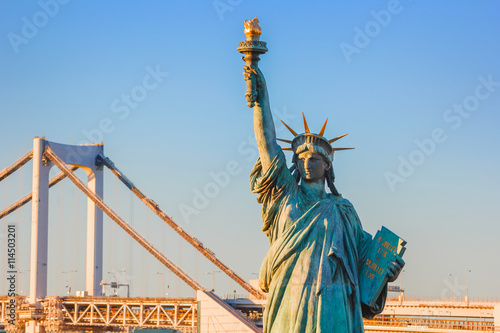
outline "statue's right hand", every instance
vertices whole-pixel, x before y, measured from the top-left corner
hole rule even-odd
[[[243,72],[244,80],[249,81],[247,80],[251,80],[252,76],[256,76],[257,74],[257,73],[253,67],[245,65],[243,68],[244,71]]]
[[[266,84],[265,83],[264,77],[262,73],[259,68],[253,65],[247,66],[247,65],[243,67],[244,73],[243,71],[244,78],[246,81],[251,80],[255,80],[256,83],[258,88],[264,88]]]

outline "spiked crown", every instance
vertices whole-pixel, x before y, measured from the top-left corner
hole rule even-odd
[[[323,136],[328,120],[327,118],[318,135],[310,132],[304,113],[302,113],[303,117],[305,133],[297,134],[292,128],[282,121],[286,128],[295,136],[293,140],[277,139],[278,140],[290,144],[292,147],[286,147],[281,149],[292,151],[297,155],[305,151],[312,151],[321,155],[328,159],[331,163],[333,160],[333,153],[336,151],[352,149],[355,148],[334,148],[330,145],[336,141],[349,134],[347,133],[329,140],[324,137]]]

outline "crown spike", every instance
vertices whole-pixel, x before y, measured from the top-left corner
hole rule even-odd
[[[292,141],[290,140],[281,139],[277,138],[276,140],[277,140],[290,144],[292,144]]]
[[[310,131],[305,117],[304,113],[302,113],[303,117],[303,118],[305,133],[310,133]]]
[[[349,134],[347,133],[345,134],[329,140],[328,141],[330,144],[346,136],[347,135]]]
[[[323,136],[328,120],[328,118],[327,118],[323,126],[318,134],[321,136]]]
[[[347,150],[356,149],[354,148],[332,148],[332,151],[336,151]]]
[[[299,135],[298,134],[284,122],[281,120],[281,121],[291,133],[295,136]]]

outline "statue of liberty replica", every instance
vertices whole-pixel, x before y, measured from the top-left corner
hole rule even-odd
[[[277,139],[265,79],[257,65],[258,55],[267,52],[265,42],[259,41],[260,29],[257,19],[245,21],[247,40],[239,43],[238,51],[245,54],[244,78],[247,82],[247,100],[254,113],[254,130],[260,156],[252,170],[250,180],[251,190],[258,195],[257,199],[262,205],[263,231],[270,241],[270,248],[262,264],[259,276],[259,286],[268,296],[264,317],[264,333],[335,332],[341,333],[354,332],[364,332],[363,317],[371,318],[383,310],[387,293],[387,283],[395,280],[404,265],[402,261],[391,261],[386,270],[387,278],[380,294],[371,306],[361,302],[360,270],[367,260],[368,249],[372,240],[371,235],[364,231],[353,205],[339,194],[334,185],[333,152],[347,148],[334,148],[331,144],[345,135],[330,139],[324,137],[326,122],[317,134],[311,132],[304,116],[304,133],[299,134],[285,124],[294,137],[291,141]],[[293,151],[292,167],[288,168],[282,150]],[[277,140],[283,141],[291,146],[281,148]]]

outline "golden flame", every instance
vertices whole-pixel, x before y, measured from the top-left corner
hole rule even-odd
[[[246,36],[258,35],[256,36],[258,36],[262,34],[262,30],[259,25],[259,22],[256,16],[254,19],[249,21],[247,20],[244,21],[244,25],[245,27],[244,32]]]

